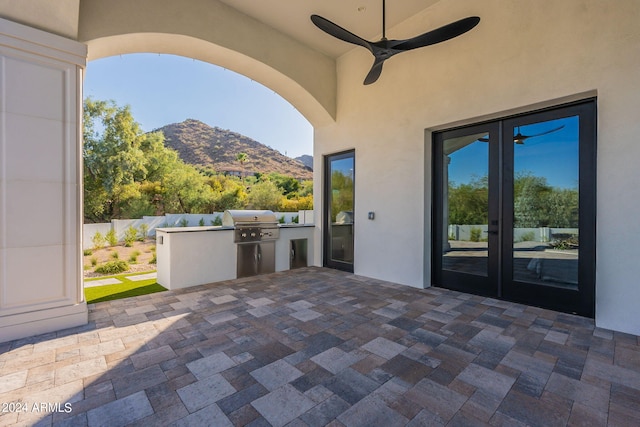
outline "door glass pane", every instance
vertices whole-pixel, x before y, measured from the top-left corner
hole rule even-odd
[[[329,253],[331,260],[349,263],[353,263],[354,254],[353,245],[354,203],[354,157],[352,154],[329,160],[330,186],[329,192],[330,220],[330,242],[329,240],[330,249]]]
[[[443,237],[443,254],[442,263],[443,269],[483,276],[488,276],[488,200],[489,188],[488,184],[489,164],[489,135],[484,133],[443,140],[443,204]]]
[[[513,128],[514,150],[514,183],[513,276],[516,281],[574,289],[578,288],[579,205],[578,184],[579,150],[578,116],[530,124]]]

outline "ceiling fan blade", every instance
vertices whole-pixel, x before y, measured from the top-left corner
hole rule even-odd
[[[311,15],[311,21],[320,29],[326,33],[343,41],[362,46],[372,51],[372,48],[370,42],[354,34],[334,23],[318,15]]]
[[[552,133],[557,131],[560,130],[566,126],[563,125],[556,128],[540,133],[531,135],[523,136],[526,140],[526,138],[536,137]]]
[[[399,40],[393,45],[393,49],[402,50],[406,51],[439,43],[456,37],[467,32],[476,26],[480,22],[480,18],[476,16],[472,16],[459,20],[423,34],[406,40]]]
[[[379,77],[382,71],[384,60],[379,60],[381,59],[376,58],[372,67],[366,77],[363,83],[364,85],[368,85],[374,83]]]

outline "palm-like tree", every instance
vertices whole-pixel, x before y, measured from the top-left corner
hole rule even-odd
[[[241,165],[241,178],[244,186],[244,180],[246,173],[245,175],[244,165],[248,160],[248,156],[245,152],[241,152],[237,154],[236,159]]]

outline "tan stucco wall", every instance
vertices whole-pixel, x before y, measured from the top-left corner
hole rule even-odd
[[[23,24],[71,39],[76,39],[78,30],[79,6],[81,0],[0,0],[0,18],[5,18],[15,22]]]
[[[640,188],[637,184],[637,160],[640,156],[640,121],[636,119],[640,106],[640,2],[633,0],[610,2],[598,0],[475,1],[444,0],[388,32],[390,38],[408,37],[468,15],[478,15],[483,19],[477,28],[454,40],[396,56],[385,63],[381,78],[372,86],[363,86],[362,81],[373,60],[365,49],[351,51],[338,60],[338,114],[336,123],[315,128],[315,167],[320,170],[322,155],[350,148],[356,149],[356,190],[355,273],[420,287],[430,283],[431,143],[429,129],[449,127],[452,123],[473,122],[489,116],[498,116],[583,96],[598,96],[597,306],[596,315],[599,326],[640,334],[637,310],[640,288],[637,284],[640,268],[635,249],[640,231]],[[376,221],[366,220],[367,211],[376,211]],[[321,182],[317,179],[314,190],[321,195]]]
[[[335,116],[335,61],[270,27],[215,0],[109,0],[82,0],[80,10],[80,20],[78,40],[88,44],[90,60],[123,53],[152,52],[177,54],[194,58],[220,65],[252,78],[277,92],[291,103],[315,126],[332,122]]]

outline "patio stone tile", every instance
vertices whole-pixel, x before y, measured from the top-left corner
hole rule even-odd
[[[233,424],[216,404],[212,404],[179,420],[175,424],[176,427],[188,427],[192,426],[195,427],[209,425],[209,426],[224,427],[233,427]]]
[[[295,311],[298,311],[311,308],[312,307],[316,305],[306,300],[299,300],[294,302],[286,304],[285,306]]]
[[[343,423],[346,427],[359,427],[382,426],[388,427],[403,426],[407,424],[409,420],[384,404],[384,402],[372,397],[368,397],[354,405],[339,416],[338,420]]]
[[[467,397],[458,393],[427,378],[419,382],[405,394],[407,398],[436,415],[443,420],[448,422],[462,406],[467,401]]]
[[[250,374],[268,390],[272,391],[298,378],[304,374],[299,370],[283,360],[279,360],[253,371]]]
[[[236,389],[220,374],[213,375],[177,390],[178,394],[182,400],[185,406],[191,413],[210,405],[236,392]]]
[[[606,412],[608,407],[610,394],[608,389],[601,388],[590,384],[586,384],[577,380],[555,373],[553,373],[550,378],[544,390],[549,391],[561,396],[572,400],[601,412]]]
[[[87,425],[103,422],[111,411],[129,411],[112,419],[115,425],[201,425],[296,426],[403,425],[474,425],[640,425],[640,343],[638,337],[595,328],[592,320],[537,308],[435,288],[415,289],[332,270],[309,268],[90,305],[91,325],[0,344],[0,402],[19,399],[73,403],[73,414],[0,414],[0,425]]]
[[[500,400],[508,393],[516,379],[508,376],[480,366],[473,363],[470,363],[456,378],[479,389],[484,391],[494,397]]]
[[[13,390],[21,388],[25,386],[28,374],[28,370],[26,370],[0,376],[0,394],[3,393],[9,392]]]
[[[402,352],[408,348],[406,347],[382,337],[378,337],[362,346],[362,348],[370,352],[386,359],[390,359],[394,357]]]
[[[111,381],[113,389],[119,399],[153,386],[162,383],[168,379],[166,377],[159,366],[156,365],[137,371],[122,377],[115,378]]]
[[[116,427],[127,425],[135,421],[153,414],[153,410],[143,390],[129,396],[106,404],[88,411],[87,416],[89,425],[99,427],[103,426]]]
[[[350,405],[336,395],[332,395],[321,403],[300,416],[300,419],[310,427],[321,427],[327,425],[328,423],[336,418],[350,407]]]
[[[504,398],[497,411],[530,426],[538,426],[542,427],[553,426],[563,426],[567,424],[570,415],[572,403],[569,399],[565,400],[557,398],[549,397],[539,399],[513,390]]]
[[[367,355],[354,352],[347,353],[337,347],[333,347],[315,356],[310,359],[331,373],[336,374],[342,370],[361,360]]]
[[[233,394],[217,402],[217,404],[220,408],[227,415],[238,410],[239,409],[260,397],[266,395],[269,391],[260,384],[256,383]]]
[[[166,361],[178,357],[170,346],[165,345],[157,348],[133,354],[130,358],[135,368],[140,369]]]
[[[308,321],[316,319],[322,316],[323,316],[323,314],[313,310],[309,309],[304,309],[297,311],[290,314],[290,316],[295,318],[303,322],[308,322]]]
[[[55,377],[55,384],[60,385],[104,372],[108,369],[106,361],[104,357],[98,357],[100,358],[91,359],[62,367],[56,370]]]
[[[301,415],[316,405],[314,402],[292,386],[288,384],[275,390],[268,394],[253,401],[252,405],[272,426],[277,427],[283,426]]]
[[[236,365],[236,363],[223,352],[218,352],[206,357],[187,363],[186,366],[195,376],[199,380],[203,379],[223,371]]]
[[[252,299],[245,302],[250,305],[254,307],[259,307],[272,304],[274,303],[274,301],[268,298],[264,297],[262,298]]]
[[[355,404],[378,388],[380,384],[366,376],[350,368],[347,368],[336,375],[323,382],[322,385],[346,401],[351,404]]]

